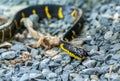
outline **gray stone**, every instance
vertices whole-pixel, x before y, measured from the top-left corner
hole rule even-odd
[[[118,73],[111,73],[110,76],[111,79],[119,79],[120,81],[120,75],[119,77]]]
[[[111,45],[111,47],[112,49],[110,50],[115,51],[116,51],[120,49],[120,43],[116,43],[118,44]]]
[[[116,6],[116,10],[120,15],[120,6]]]
[[[107,10],[108,6],[109,5],[102,5],[100,9],[100,12],[103,13]]]
[[[18,50],[23,51],[27,51],[27,49],[24,45],[17,43],[10,48],[10,49],[16,51],[20,51]]]
[[[90,75],[91,74],[98,73],[99,69],[100,68],[87,68],[89,69],[85,69],[80,72],[81,73],[85,74],[83,73],[88,74]]]
[[[46,64],[50,61],[50,58],[47,58],[43,60],[40,62]]]
[[[48,66],[52,68],[57,67],[61,64],[57,63],[56,63],[53,61],[49,63]]]
[[[92,39],[88,42],[93,45],[97,42],[93,39]]]
[[[91,68],[95,67],[96,63],[96,61],[94,60],[86,60],[82,62],[83,65],[89,68]]]
[[[90,53],[91,54],[98,52],[98,46],[92,46],[92,50],[91,48]]]
[[[55,73],[49,73],[47,77],[46,78],[50,81],[56,81],[57,80],[57,76],[59,76]]]
[[[49,69],[48,64],[42,63],[40,63],[39,66],[39,70],[45,69]]]
[[[49,26],[49,27],[54,28],[55,27],[59,27],[58,24],[51,23]]]
[[[119,33],[120,29],[120,25],[119,22],[116,22],[116,24],[115,22],[111,28],[112,31],[117,32]]]
[[[79,74],[77,73],[73,73],[75,72],[72,73],[71,72],[69,76],[73,78],[77,76],[79,76]]]
[[[91,75],[90,78],[94,81],[98,81],[98,76],[96,75]]]
[[[2,75],[6,70],[1,68],[0,71],[0,75]]]
[[[12,79],[11,80],[13,81],[17,81],[21,79],[16,77],[18,76],[11,77]]]
[[[117,32],[115,33],[114,33],[111,39],[114,40],[115,40],[119,37],[119,33]]]
[[[109,65],[113,64],[117,64],[117,61],[111,58],[114,56],[111,54],[110,54],[106,56],[105,59],[105,63]]]
[[[8,50],[1,48],[0,51],[0,53],[6,52]]]
[[[26,74],[23,74],[21,78],[20,77],[19,81],[25,81],[29,80],[29,74],[25,73]]]
[[[120,81],[120,78],[116,78],[118,79],[114,79],[111,81]]]
[[[61,74],[62,81],[68,81],[69,75],[69,73],[67,72],[63,72],[62,76]]]
[[[101,54],[100,56],[97,52],[96,55],[95,55],[91,57],[93,60],[98,60],[96,61],[103,62],[105,57],[105,56]]]
[[[31,67],[33,69],[38,69],[39,67],[40,62],[38,61],[33,61],[33,63]]]
[[[104,53],[105,53],[109,50],[111,45],[109,44],[105,44],[105,45],[100,47],[100,51]]]
[[[84,70],[86,67],[80,64],[80,65],[76,67],[78,68],[74,69],[79,72],[80,71]]]
[[[5,74],[5,79],[6,77],[7,81],[10,81],[11,79],[12,74],[13,74],[12,70],[11,70]]]
[[[76,59],[75,61],[70,64],[74,67],[74,68],[79,66],[82,61],[77,60],[79,61],[77,61]]]
[[[42,80],[41,76],[43,75],[40,73],[30,73],[29,76],[30,79],[41,78]]]
[[[39,51],[35,49],[32,49],[31,52],[31,56],[35,58],[37,58]]]
[[[1,58],[4,59],[11,59],[15,58],[16,54],[14,51],[7,51],[9,52],[5,52],[1,54]]]
[[[57,81],[62,81],[61,77],[59,76],[58,75]]]
[[[58,67],[55,71],[55,73],[60,74],[62,71],[63,70],[62,67]]]
[[[52,72],[48,69],[43,69],[42,72],[43,76],[47,77],[49,73],[50,73]]]
[[[120,64],[116,64],[112,66],[112,71],[117,72],[119,73],[120,69],[118,68],[120,68]]]
[[[101,25],[108,26],[112,25],[112,19],[105,17],[100,17],[100,20],[99,21]]]
[[[92,45],[94,46],[90,45],[85,45],[87,44],[83,45],[83,48],[88,51],[95,50],[93,51],[97,51],[98,50],[98,46]]]
[[[39,65],[39,69],[41,70],[42,69],[46,69],[44,68],[49,69],[48,63],[50,60],[51,59],[47,58],[43,60],[42,60]]]
[[[70,62],[71,61],[71,57],[67,54],[63,54],[61,58],[61,62],[62,66],[64,66]]]
[[[65,66],[63,70],[66,70],[64,71],[69,70],[73,70],[74,67],[71,65],[69,64]]]
[[[120,61],[119,58],[120,60],[120,54],[114,54],[116,55],[112,55],[112,59],[118,62]]]
[[[105,78],[105,75],[101,75],[100,77],[100,81],[109,81],[107,80],[109,79]]]
[[[79,75],[82,77],[84,77],[84,79],[89,79],[89,75],[87,74],[83,74],[85,73]]]
[[[105,65],[103,66],[102,66],[98,68],[99,70],[98,69],[99,74],[107,73],[109,71],[110,67],[111,66]]]
[[[91,14],[91,19],[95,19],[94,20],[97,18],[98,14],[99,13],[95,12]]]
[[[90,46],[86,44],[87,45],[83,45],[83,48],[87,50],[88,51],[90,51],[92,48],[92,46]]]
[[[111,31],[109,31],[105,33],[104,38],[108,40],[112,38],[113,32]]]
[[[81,78],[83,77],[77,76],[72,80],[75,81],[83,81],[85,79]]]

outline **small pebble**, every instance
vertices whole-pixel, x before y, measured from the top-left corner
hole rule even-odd
[[[49,69],[48,64],[41,62],[39,66],[39,68],[40,70],[44,68],[45,70],[45,68],[48,69]]]
[[[68,72],[65,72],[61,75],[62,81],[68,81],[69,73]]]
[[[94,60],[87,60],[81,63],[83,64],[83,65],[89,68],[95,67],[96,63],[96,61]]]
[[[72,80],[75,81],[84,81],[84,79],[82,77],[78,76],[77,76]]]
[[[97,68],[90,68],[82,70],[83,71],[80,73],[90,74],[88,75],[96,73],[100,70]]]
[[[105,59],[105,63],[110,65],[113,64],[118,64],[116,63],[118,62],[113,59],[112,58],[113,55],[110,54],[106,56]]]
[[[108,26],[110,26],[112,24],[112,20],[106,17],[101,17],[99,21],[101,25]]]
[[[26,72],[26,74],[23,74],[19,81],[24,81],[29,80],[29,76]]]
[[[65,72],[67,70],[73,70],[75,68],[71,65],[66,65],[64,68]]]
[[[0,51],[0,53],[6,52],[8,50],[1,48]]]
[[[26,51],[27,49],[24,45],[17,43],[10,48],[10,49],[16,51],[22,50]]]
[[[98,81],[98,76],[96,75],[92,75],[89,77],[93,80]]]
[[[120,43],[112,45],[111,46],[112,50],[111,48],[112,51],[116,51],[120,49],[119,44],[120,46]]]
[[[40,74],[36,73],[30,73],[29,76],[29,78],[34,79],[32,78],[37,78],[41,77],[41,74],[39,73]]]
[[[111,31],[109,31],[105,33],[104,38],[108,40],[110,40],[113,34],[113,32]]]
[[[43,76],[47,77],[49,73],[50,73],[52,72],[48,69],[43,69],[42,72]]]
[[[61,58],[61,62],[62,66],[66,65],[67,64],[71,61],[71,57],[67,54],[63,54]]]
[[[55,71],[55,73],[60,74],[62,71],[63,70],[62,67],[58,67]]]
[[[5,52],[1,54],[1,59],[10,59],[8,60],[15,58],[16,54],[14,51],[7,51],[9,52]]]
[[[32,49],[31,52],[31,56],[35,58],[37,58],[37,56],[39,52],[38,50],[34,49]]]
[[[49,73],[47,77],[46,78],[50,81],[56,81],[57,79],[57,74],[55,73]]]

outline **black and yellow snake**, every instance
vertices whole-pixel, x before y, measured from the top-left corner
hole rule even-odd
[[[73,39],[80,31],[82,26],[83,26],[84,20],[82,14],[83,14],[81,9],[74,7],[70,6],[58,5],[34,5],[36,6],[31,6],[21,10],[17,12],[13,19],[13,21],[12,19],[9,23],[3,24],[5,25],[0,26],[0,43],[1,43],[10,39],[17,33],[16,30],[19,30],[21,26],[20,25],[20,20],[25,17],[27,17],[32,14],[36,14],[38,15],[40,19],[46,18],[50,18],[49,19],[54,17],[58,19],[62,19],[65,18],[66,13],[69,14],[75,18],[75,20],[73,20],[72,25],[73,25],[64,35],[59,44],[61,49],[66,52],[71,56],[79,60],[85,59],[87,56],[87,54],[83,49],[75,47],[68,42]]]

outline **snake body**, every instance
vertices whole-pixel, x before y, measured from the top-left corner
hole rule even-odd
[[[32,14],[36,14],[38,15],[40,19],[46,18],[50,18],[49,19],[54,17],[58,19],[62,19],[65,18],[66,13],[67,14],[69,14],[74,17],[74,19],[72,23],[72,27],[65,33],[59,44],[61,49],[66,52],[71,56],[79,60],[85,59],[87,56],[87,54],[83,49],[75,47],[68,42],[71,41],[76,35],[77,37],[77,33],[78,35],[83,25],[84,21],[82,10],[78,8],[70,6],[58,5],[36,5],[34,6],[30,6],[21,10],[17,12],[13,19],[8,23],[4,24],[5,25],[0,26],[0,43],[4,43],[2,42],[7,41],[11,39],[12,39],[12,38],[17,32],[17,30],[21,29],[20,22],[20,21],[22,18],[30,16]]]

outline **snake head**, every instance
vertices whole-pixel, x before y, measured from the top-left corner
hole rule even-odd
[[[76,56],[77,56],[82,59],[82,60],[87,58],[88,54],[87,53],[84,49],[76,47],[72,45],[68,46],[69,51],[75,55]]]
[[[64,51],[66,52],[72,57],[79,60],[83,60],[87,58],[88,54],[87,53],[84,49],[76,47],[69,43],[63,40],[61,40],[60,44],[60,48]]]

